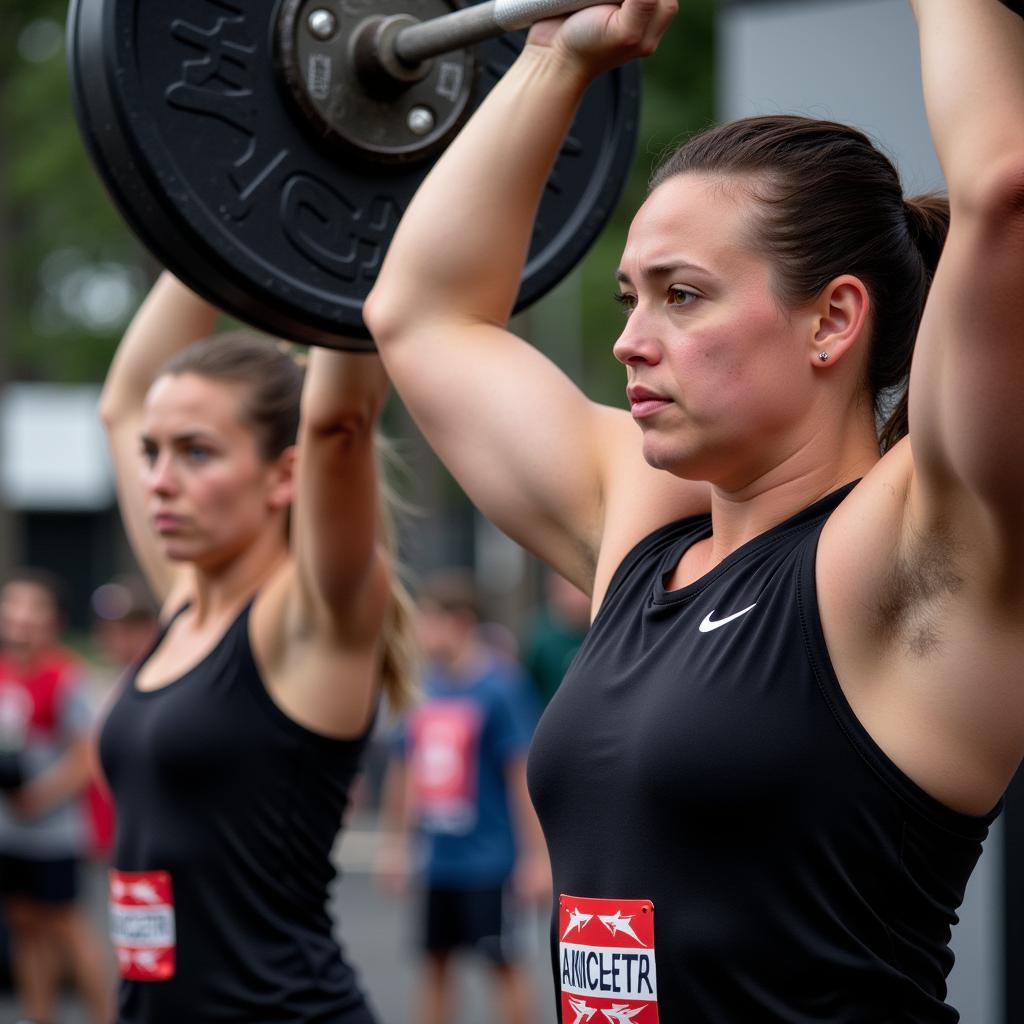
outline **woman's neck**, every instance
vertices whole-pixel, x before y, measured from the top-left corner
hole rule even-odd
[[[797,445],[783,458],[738,484],[727,486],[713,484],[711,492],[712,537],[705,547],[709,569],[744,544],[794,515],[844,484],[864,476],[879,460],[878,445],[872,422],[857,429],[842,431],[819,430],[805,443]]]
[[[236,556],[222,563],[202,565],[194,564],[189,596],[194,620],[200,622],[236,612],[289,562],[291,555],[288,545],[279,537],[267,531]]]

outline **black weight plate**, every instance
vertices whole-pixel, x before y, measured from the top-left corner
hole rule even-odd
[[[73,0],[69,15],[69,63],[77,118],[90,155],[123,217],[155,256],[194,290],[233,315],[277,335],[312,344],[355,349],[372,348],[360,311],[397,222],[431,163],[384,167],[345,158],[309,131],[284,93],[274,66],[274,32],[278,0]],[[627,66],[597,80],[587,93],[544,194],[516,307],[520,310],[546,293],[580,260],[611,214],[629,170],[637,129],[640,85],[638,67]],[[525,32],[479,44],[480,71],[473,108],[511,64],[524,43]],[[373,0],[348,1],[373,12]],[[452,202],[458,202],[458,182],[452,182]]]

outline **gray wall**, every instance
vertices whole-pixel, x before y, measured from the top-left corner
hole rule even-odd
[[[897,162],[909,193],[942,186],[941,173],[931,144],[922,101],[915,26],[907,0],[780,0],[750,0],[723,5],[718,41],[719,115],[723,120],[758,113],[794,112],[851,123],[866,131]]]
[[[725,120],[753,114],[793,112],[851,123],[865,131],[897,162],[908,194],[942,187],[941,173],[930,140],[922,101],[915,24],[906,0],[736,0],[722,5],[718,29],[719,118]],[[950,1002],[959,1009],[965,1024],[1004,1024],[1002,961],[1002,849],[998,822],[970,884],[953,941],[957,962],[949,980]]]

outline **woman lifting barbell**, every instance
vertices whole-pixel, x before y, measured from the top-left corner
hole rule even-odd
[[[128,330],[108,374],[101,405],[117,472],[120,508],[135,553],[164,609],[165,625],[152,651],[130,673],[101,733],[101,757],[117,806],[117,836],[111,884],[112,932],[122,976],[118,1024],[181,1024],[185,1021],[370,1022],[373,1018],[334,938],[326,907],[331,851],[354,775],[375,715],[380,690],[399,707],[409,694],[410,619],[389,555],[387,511],[379,486],[374,428],[388,387],[376,356],[316,350],[305,375],[290,354],[248,332],[209,337],[217,312],[165,273]]]
[[[390,375],[421,428],[476,503],[499,526],[593,596],[593,628],[539,726],[530,760],[530,785],[550,848],[557,894],[552,950],[563,1024],[604,1016],[617,1022],[956,1021],[946,998],[950,928],[998,803],[1024,752],[1024,716],[1019,667],[1024,656],[1024,425],[1021,412],[1024,245],[1024,22],[998,0],[916,0],[926,106],[950,199],[905,200],[894,168],[859,132],[838,124],[778,115],[725,124],[687,142],[660,167],[632,224],[617,275],[625,322],[613,354],[625,365],[631,414],[592,403],[541,354],[505,330],[543,183],[586,85],[601,71],[654,49],[675,8],[674,0],[630,0],[535,26],[519,59],[437,164],[405,214],[364,312]],[[879,401],[909,380],[909,396],[876,431]],[[460,203],[451,204],[449,182],[460,181]]]

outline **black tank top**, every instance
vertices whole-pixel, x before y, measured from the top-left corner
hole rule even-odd
[[[254,661],[249,640],[249,604],[206,658],[179,679],[155,691],[139,691],[132,672],[101,730],[100,754],[116,805],[115,867],[111,889],[111,925],[122,975],[117,1024],[300,1024],[372,1024],[373,1019],[334,938],[326,906],[328,885],[336,875],[329,857],[367,735],[351,741],[329,739],[303,728],[278,708],[267,692]]]
[[[554,874],[553,961],[563,1024],[603,1019],[595,1009],[610,1009],[615,1024],[896,1024],[947,1024],[960,1018],[944,1001],[953,956],[947,945],[964,890],[997,809],[983,818],[957,814],[917,787],[875,744],[846,702],[828,657],[817,606],[814,559],[821,529],[852,483],[744,545],[693,585],[667,592],[664,581],[688,546],[712,533],[708,516],[668,524],[637,544],[618,569],[590,632],[538,727],[529,760],[529,787],[549,844]]]

